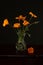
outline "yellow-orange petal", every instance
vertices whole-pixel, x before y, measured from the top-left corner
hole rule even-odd
[[[19,17],[21,20],[23,16],[21,15]]]
[[[20,27],[20,23],[14,23],[13,27],[15,28],[19,28]]]
[[[14,18],[17,19],[19,19],[19,17]]]
[[[28,13],[33,17],[35,15],[31,12]]]
[[[31,47],[29,48],[28,49],[28,53],[33,54],[34,53],[34,49],[35,48]]]
[[[18,21],[22,20],[23,16],[21,14],[20,16],[15,18],[16,19],[20,20]]]
[[[30,16],[32,13],[33,12],[29,12]]]
[[[3,22],[3,27],[4,27],[9,24],[8,19],[5,19]]]
[[[26,26],[30,24],[27,20],[24,20],[23,25]]]
[[[32,17],[37,18],[37,16],[35,15]]]

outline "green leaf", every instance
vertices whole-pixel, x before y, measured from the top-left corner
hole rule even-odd
[[[32,24],[38,24],[39,22],[40,21],[36,21]]]
[[[29,25],[29,27],[34,24],[38,24],[39,22],[40,21],[36,21],[32,23]]]

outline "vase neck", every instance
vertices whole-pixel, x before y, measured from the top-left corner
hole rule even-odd
[[[18,39],[18,43],[22,43],[24,41],[24,37],[19,37]]]

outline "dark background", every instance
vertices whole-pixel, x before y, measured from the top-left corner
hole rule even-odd
[[[26,39],[27,44],[27,48],[28,47],[32,46],[36,49],[34,50],[41,49],[41,46],[43,49],[43,2],[41,1],[39,1],[35,0],[37,1],[32,0],[34,1],[30,0],[32,1],[24,0],[16,0],[12,1],[0,1],[0,51],[1,53],[0,54],[15,54],[16,50],[15,49],[15,45],[17,41],[16,42],[17,38],[16,34],[13,28],[9,26],[8,26],[4,28],[2,26],[3,21],[5,18],[9,18],[8,19],[11,25],[12,24],[13,24],[15,20],[14,19],[15,17],[20,15],[21,14],[26,15],[27,16],[29,11],[31,11],[37,15],[38,17],[38,19],[36,19],[40,21],[39,24],[35,25],[32,26],[30,31],[31,35],[31,39],[27,39],[26,37],[27,41]],[[41,53],[43,52],[41,51],[40,51]],[[38,52],[37,50],[36,52]]]

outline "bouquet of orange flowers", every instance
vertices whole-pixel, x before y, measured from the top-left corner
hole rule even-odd
[[[31,12],[29,12],[30,17],[31,16],[28,22],[26,19],[26,16],[21,15],[15,18],[15,19],[19,21],[18,23],[14,23],[13,26],[14,29],[16,29],[16,32],[18,36],[18,40],[16,44],[16,49],[19,51],[23,51],[27,49],[26,44],[24,40],[26,34],[30,37],[29,31],[28,33],[26,32],[30,29],[29,28],[31,25],[39,23],[39,21],[34,21],[36,22],[30,23],[30,22],[32,18],[37,18],[37,16]],[[3,25],[4,27],[9,24],[8,20],[6,18],[3,23]],[[21,23],[21,21],[22,21],[22,22]]]
[[[26,34],[28,34],[29,38],[30,36],[29,31],[28,33],[25,31],[28,31],[30,26],[33,24],[36,24],[40,21],[35,21],[34,23],[30,23],[30,19],[31,21],[32,17],[37,18],[37,16],[31,12],[29,12],[29,16],[30,14],[31,16],[28,22],[26,19],[26,16],[23,17],[23,15],[21,15],[15,18],[16,19],[20,20],[19,21],[18,23],[14,23],[13,27],[17,30],[18,40],[18,42],[16,44],[16,49],[19,51],[23,51],[27,49],[26,44],[24,40]],[[21,21],[22,19],[22,23]]]

